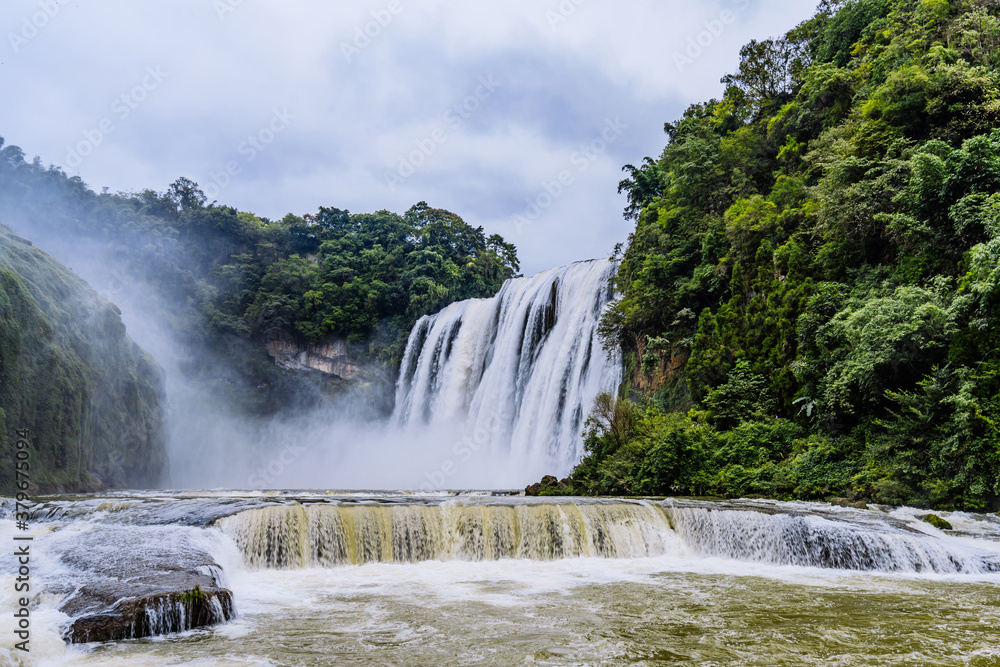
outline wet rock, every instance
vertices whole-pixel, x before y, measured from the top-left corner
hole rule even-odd
[[[855,501],[845,498],[834,498],[830,500],[830,504],[847,508],[864,509],[868,509],[868,504],[864,501]]]
[[[941,530],[952,530],[953,528],[951,524],[946,520],[934,514],[928,514],[920,518],[924,521]]]
[[[67,639],[73,643],[113,641],[159,635],[219,624],[232,618],[234,613],[232,592],[215,587],[203,589],[197,584],[194,589],[120,599],[114,602],[106,613],[89,614],[77,618],[69,628]],[[85,597],[97,598],[106,604],[109,600],[105,591],[96,591],[92,589],[84,592]]]
[[[541,489],[541,483],[536,483],[530,485],[525,488],[525,496],[538,496]]]
[[[59,609],[73,619],[63,635],[67,641],[74,643],[130,639],[184,631],[225,622],[235,617],[232,593],[224,587],[222,570],[211,555],[188,537],[192,534],[169,527],[151,527],[123,525],[101,527],[61,540],[56,538],[50,549],[73,574],[65,579],[61,592],[66,594]]]

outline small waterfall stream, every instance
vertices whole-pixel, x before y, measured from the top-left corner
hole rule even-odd
[[[998,570],[997,563],[992,559],[889,521],[879,524],[860,524],[809,514],[769,514],[756,511],[673,507],[666,509],[672,525],[683,542],[698,553],[732,560],[850,570],[866,570],[892,572],[976,573]]]
[[[236,542],[251,567],[293,567],[357,565],[369,562],[415,562],[429,560],[496,560],[504,558],[521,558],[537,560],[590,556],[618,558],[643,557],[684,552],[684,548],[660,508],[645,503],[585,504],[460,505],[447,503],[439,505],[380,506],[360,505],[284,505],[251,510],[218,520],[217,525]]]

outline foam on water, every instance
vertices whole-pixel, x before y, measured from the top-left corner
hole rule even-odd
[[[346,663],[379,664],[377,646],[394,646],[434,661],[440,646],[470,652],[483,632],[497,655],[512,656],[502,638],[513,632],[544,644],[546,633],[561,635],[576,663],[620,658],[624,639],[587,645],[587,628],[600,626],[616,637],[615,609],[645,617],[647,607],[658,616],[702,614],[705,623],[730,623],[712,610],[718,604],[742,604],[748,615],[767,613],[770,587],[784,604],[805,604],[813,598],[835,600],[837,605],[900,604],[911,614],[959,591],[970,599],[933,613],[954,614],[965,629],[952,648],[985,654],[989,645],[975,643],[977,617],[991,618],[990,596],[1000,577],[990,566],[1000,553],[1000,524],[988,515],[942,513],[957,529],[943,532],[919,520],[925,512],[904,508],[887,512],[836,508],[815,503],[662,501],[498,498],[489,495],[433,498],[396,494],[360,497],[316,491],[262,496],[235,492],[181,497],[161,492],[44,500],[32,525],[32,662],[12,652],[0,653],[0,664],[34,665],[151,664],[281,664],[288,642],[282,633],[296,633],[298,618],[327,651],[362,643],[375,652],[340,656]],[[241,616],[226,625],[115,645],[66,647],[61,636],[70,618],[58,610],[67,587],[84,586],[104,555],[95,545],[115,550],[200,551],[211,555],[212,573],[233,591]],[[0,632],[11,632],[13,578],[9,561],[0,563]],[[869,660],[864,629],[844,633],[856,665]],[[930,664],[944,664],[915,639],[901,653]],[[449,644],[439,637],[441,618],[453,623],[461,644]],[[13,522],[0,519],[0,541],[13,538]],[[825,605],[812,610],[809,623],[824,623]],[[170,509],[170,501],[190,504],[181,512]],[[561,625],[567,614],[573,617],[572,631]],[[153,624],[178,611],[167,609]],[[657,643],[655,632],[642,641]],[[172,621],[163,630],[184,626]],[[193,525],[177,525],[179,516]]]

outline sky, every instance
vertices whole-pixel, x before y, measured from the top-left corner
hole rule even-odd
[[[616,243],[625,241],[634,224],[622,216],[626,198],[616,190],[624,166],[660,154],[666,142],[662,124],[677,119],[688,105],[722,95],[721,76],[737,69],[739,48],[750,40],[779,36],[814,13],[814,0],[480,0],[464,3],[435,0],[367,0],[349,3],[308,0],[172,0],[166,3],[113,0],[4,0],[0,8],[0,137],[102,191],[164,190],[180,176],[195,180],[212,200],[273,219],[330,206],[361,213],[384,209],[401,213],[419,201],[454,212],[489,234],[498,233],[517,246],[524,274],[609,254]]]

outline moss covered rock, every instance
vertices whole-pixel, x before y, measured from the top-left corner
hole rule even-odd
[[[869,505],[864,501],[853,501],[847,498],[834,497],[830,500],[830,504],[846,508],[867,509]]]
[[[929,514],[922,517],[922,520],[941,530],[951,530],[953,527],[948,521],[934,514]]]
[[[118,308],[102,298],[79,277],[31,244],[0,225],[0,456],[11,461],[16,441],[15,429],[28,429],[32,488],[41,492],[95,491],[103,487],[149,487],[163,483],[166,469],[165,438],[162,407],[164,388],[162,371],[152,358],[127,336]],[[15,480],[9,471],[0,475],[0,493],[13,493]]]

